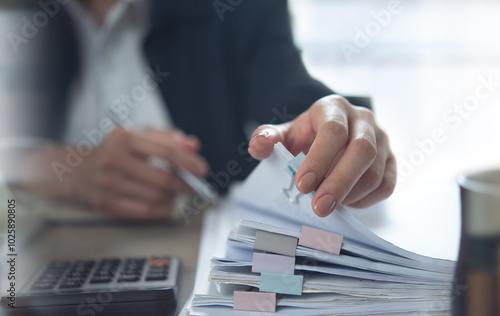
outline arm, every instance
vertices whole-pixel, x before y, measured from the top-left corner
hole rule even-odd
[[[241,22],[252,26],[247,30],[249,39],[245,48],[244,60],[240,61],[244,68],[241,72],[246,75],[243,79],[244,85],[244,117],[253,119],[259,122],[272,123],[282,123],[296,117],[306,110],[313,102],[334,92],[320,82],[312,78],[307,71],[302,61],[300,53],[293,41],[287,2],[280,0],[276,1],[256,1],[253,8],[241,7],[241,11],[253,9],[258,10],[259,14],[247,14],[256,21]]]

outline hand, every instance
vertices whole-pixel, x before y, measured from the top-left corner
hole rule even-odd
[[[208,173],[208,163],[196,153],[200,150],[200,142],[194,136],[186,136],[182,132],[175,130],[162,131],[153,129],[148,129],[141,134],[131,132],[118,128],[111,133],[95,151],[83,160],[82,166],[76,169],[80,186],[78,190],[80,199],[102,210],[119,216],[140,219],[149,219],[166,218],[171,214],[173,198],[179,194],[191,192],[190,188],[172,172],[158,169],[148,163],[148,158],[154,156],[168,161],[171,165],[184,168],[196,175],[202,177]]]
[[[328,216],[339,204],[360,208],[367,207],[389,197],[395,188],[396,180],[396,160],[390,149],[387,135],[376,123],[373,113],[368,109],[352,105],[342,97],[335,95],[330,95],[319,100],[293,121],[279,125],[262,125],[255,130],[249,144],[249,153],[255,158],[260,160],[270,156],[275,142],[280,142],[295,155],[302,151],[307,154],[296,175],[295,184],[300,192],[306,194],[316,190],[312,202],[313,211],[320,217]]]

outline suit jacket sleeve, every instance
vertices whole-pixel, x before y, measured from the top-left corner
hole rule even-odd
[[[302,61],[300,53],[293,41],[287,2],[282,0],[265,0],[255,8],[264,12],[254,26],[255,30],[251,36],[243,64],[246,69],[242,72],[247,76],[243,81],[245,85],[244,96],[244,117],[253,119],[260,123],[273,123],[278,124],[292,119],[302,113],[318,99],[334,92],[309,75]]]

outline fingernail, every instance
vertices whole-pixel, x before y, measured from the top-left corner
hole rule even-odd
[[[311,192],[315,189],[317,181],[317,177],[315,173],[313,172],[309,172],[304,175],[301,178],[298,184],[298,188],[300,192],[307,193]]]
[[[317,200],[316,204],[314,206],[314,211],[317,215],[321,217],[325,217],[331,213],[336,203],[336,202],[333,196],[329,194],[325,194]]]
[[[265,145],[260,142],[255,142],[256,139],[260,137],[267,137],[271,134],[268,131],[264,130],[257,134],[252,137],[249,143],[249,150],[250,154],[256,153],[259,152],[265,148]]]
[[[261,136],[268,137],[270,133],[269,132],[268,130],[264,130],[255,135],[250,139],[249,146],[257,137]]]

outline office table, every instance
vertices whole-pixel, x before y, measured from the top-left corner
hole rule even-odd
[[[180,276],[178,300],[178,310],[183,307],[192,292],[196,271],[200,272],[201,262],[208,267],[210,260],[210,250],[200,250],[207,255],[199,261],[198,256],[203,218],[203,214],[191,216],[189,223],[169,224],[139,224],[111,221],[97,212],[80,207],[54,203],[43,204],[30,202],[23,206],[29,210],[42,209],[41,214],[28,216],[29,222],[35,217],[42,217],[45,224],[43,229],[33,236],[28,249],[31,256],[38,260],[92,258],[119,256],[136,256],[156,254],[171,254],[181,258],[183,265]],[[382,237],[406,249],[426,255],[448,259],[456,259],[458,251],[459,231],[460,227],[458,186],[452,181],[437,181],[413,185],[401,185],[387,201],[365,210],[352,210],[353,214],[370,229]],[[204,273],[199,273],[197,278],[201,279]]]

